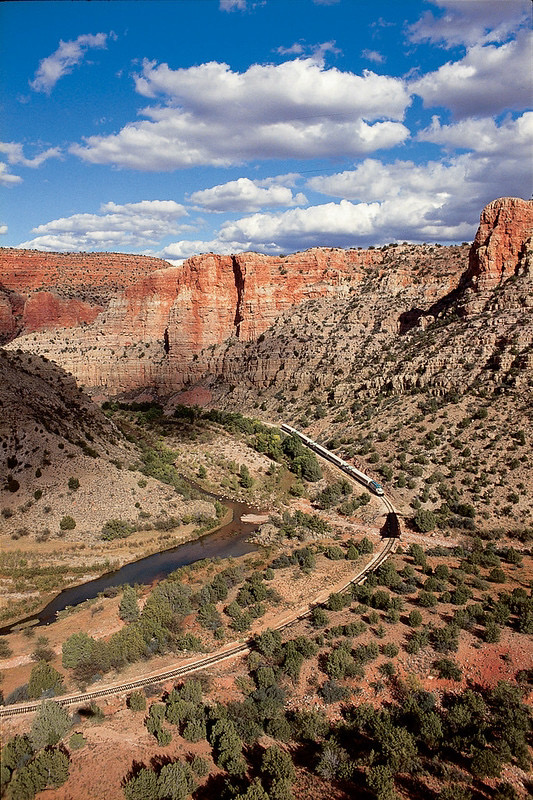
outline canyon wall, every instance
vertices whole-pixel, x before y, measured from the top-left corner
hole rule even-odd
[[[168,266],[168,262],[156,258],[118,253],[51,253],[25,249],[0,248],[0,344],[9,341],[15,336],[40,330],[72,327],[93,322],[101,311],[106,307],[111,297],[154,270]]]
[[[531,235],[532,203],[516,198],[503,198],[490,204],[482,213],[480,228],[469,255],[466,247],[397,244],[369,250],[317,248],[287,256],[266,256],[250,252],[229,256],[206,254],[189,259],[177,267],[159,259],[117,254],[53,254],[34,251],[0,250],[0,333],[13,340],[8,347],[34,351],[57,362],[97,396],[132,393],[146,387],[166,396],[207,376],[228,376],[227,354],[218,347],[227,341],[254,342],[278,319],[310,300],[322,298],[336,300],[358,296],[364,283],[372,277],[372,288],[357,310],[362,337],[372,325],[395,336],[405,328],[430,324],[429,310],[444,295],[463,290],[475,295],[487,291],[516,273],[523,262],[527,238]],[[382,298],[396,298],[378,320],[371,311],[382,304]]]
[[[31,350],[47,356],[75,375],[85,386],[111,394],[123,393],[147,386],[168,393],[201,376],[209,363],[200,353],[233,337],[248,341],[258,337],[284,311],[309,299],[348,293],[362,279],[365,270],[378,268],[384,261],[381,250],[346,250],[327,248],[315,249],[285,257],[272,257],[251,253],[228,256],[209,254],[190,258],[181,266],[154,270],[111,296],[105,308],[92,306],[95,316],[81,327],[73,325],[65,336],[60,334],[59,312],[53,315],[46,330],[46,324],[32,325],[10,345]]]

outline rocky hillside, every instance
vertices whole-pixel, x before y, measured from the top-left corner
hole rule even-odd
[[[189,259],[181,266],[154,271],[113,296],[105,309],[89,324],[70,328],[67,341],[60,328],[49,322],[48,328],[19,336],[10,346],[45,355],[76,376],[79,382],[95,393],[110,396],[151,388],[157,395],[166,396],[218,369],[213,353],[214,348],[228,341],[255,342],[282,314],[324,297],[328,302],[357,297],[370,278],[376,278],[379,294],[405,297],[402,304],[398,298],[395,307],[399,314],[404,306],[427,308],[439,298],[456,288],[467,265],[468,249],[404,245],[382,249],[350,250],[319,248],[281,258],[248,253],[235,256],[204,255]],[[396,333],[399,325],[397,315],[387,322]]]
[[[43,272],[38,255],[25,253],[19,266],[13,249],[2,252],[8,266],[4,283],[4,328],[12,338],[19,326],[22,333],[11,346],[48,356],[72,374],[93,393],[109,396],[149,389],[163,398],[209,376],[231,379],[233,353],[240,354],[244,343],[254,343],[286,314],[298,314],[312,301],[326,305],[331,315],[327,327],[335,326],[340,308],[350,310],[350,353],[380,353],[386,340],[410,329],[427,327],[453,307],[462,315],[475,307],[482,311],[487,292],[502,286],[506,280],[523,272],[524,248],[531,229],[531,204],[517,198],[504,198],[485,208],[473,248],[402,244],[367,250],[318,248],[284,257],[272,257],[249,253],[232,256],[203,255],[189,259],[180,267],[155,268],[165,263],[156,259],[78,254],[44,254],[51,266]],[[269,364],[258,349],[256,388],[264,388],[280,368],[290,371],[292,347],[284,347],[282,358],[269,350]],[[294,335],[313,340],[313,330],[302,331]],[[71,325],[67,341],[60,329]],[[305,369],[314,374],[315,368],[307,364]],[[237,347],[227,351],[228,340]]]
[[[510,199],[493,202],[483,213],[480,230],[470,251],[468,266],[457,287],[432,302],[420,303],[416,281],[399,287],[397,281],[398,246],[383,251],[392,268],[366,275],[355,292],[346,298],[316,299],[285,314],[253,344],[232,341],[213,350],[211,376],[179,397],[188,402],[200,401],[228,408],[245,408],[268,418],[290,421],[385,482],[398,507],[410,518],[420,507],[437,514],[443,505],[479,508],[478,529],[527,528],[533,519],[531,468],[531,444],[533,433],[533,251],[531,235],[531,203]],[[430,287],[433,276],[441,276],[453,249],[434,248],[418,272],[423,286]],[[458,526],[466,523],[452,513],[450,517]],[[457,258],[466,256],[465,248],[456,248]]]
[[[466,507],[484,497],[485,529],[502,522],[524,528],[532,516],[529,455],[533,378],[532,203],[516,198],[502,198],[485,207],[473,247],[397,244],[364,251],[319,248],[279,259],[247,253],[237,256],[198,255],[180,267],[154,271],[114,295],[93,323],[69,329],[68,341],[59,328],[20,336],[8,346],[47,355],[100,395],[130,394],[166,398],[169,410],[177,403],[197,403],[247,410],[271,419],[287,419],[339,448],[339,452],[387,481],[406,516],[420,505],[434,513],[452,496]],[[442,482],[441,495],[427,488]]]
[[[75,379],[53,363],[22,351],[10,352],[0,348],[0,594],[0,623],[28,614],[67,585],[89,579],[118,565],[176,544],[190,537],[195,526],[215,514],[212,502],[191,498],[171,465],[177,456],[156,440],[131,434],[127,440],[115,425],[77,385]]]

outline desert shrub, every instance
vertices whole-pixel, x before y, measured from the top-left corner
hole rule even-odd
[[[60,521],[59,526],[62,531],[73,530],[76,526],[76,522],[73,517],[69,515],[64,515]]]
[[[419,532],[426,533],[434,530],[437,524],[437,517],[432,511],[420,508],[417,512],[413,520],[415,527]]]
[[[10,657],[13,652],[6,639],[0,637],[0,658],[4,659]]]
[[[28,685],[28,697],[34,699],[42,697],[43,693],[47,693],[48,696],[61,693],[63,689],[63,676],[53,667],[45,661],[40,661],[32,667],[30,678]]]
[[[409,625],[412,627],[419,627],[422,623],[422,615],[419,610],[414,610],[410,612],[408,619]]]
[[[80,749],[85,745],[87,741],[81,732],[77,732],[72,734],[69,740],[69,748],[72,750],[76,750]]]
[[[133,526],[129,523],[120,519],[110,519],[103,525],[100,539],[108,541],[119,538],[126,538],[134,532]]]
[[[128,707],[133,711],[146,711],[146,698],[142,691],[134,691],[129,697],[127,703]]]
[[[443,659],[438,659],[433,662],[433,667],[438,671],[439,678],[450,679],[456,681],[460,681],[462,677],[462,668],[452,660],[447,658],[441,658]]]

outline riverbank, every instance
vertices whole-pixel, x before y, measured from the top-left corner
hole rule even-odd
[[[49,602],[39,603],[39,609],[32,610],[30,614],[16,617],[0,629],[0,635],[6,635],[20,626],[30,625],[35,619],[35,624],[47,624],[55,618],[56,613],[71,605],[76,605],[94,597],[108,589],[125,584],[150,584],[181,566],[205,558],[235,557],[255,549],[255,545],[250,545],[246,540],[256,527],[256,523],[242,521],[242,517],[250,516],[255,519],[259,510],[243,502],[227,498],[216,498],[227,507],[226,513],[215,527],[208,531],[190,527],[189,531],[184,531],[178,542],[175,538],[171,547],[156,550],[140,558],[125,559],[112,570],[103,570],[98,576],[88,581],[75,581],[58,593],[53,593]]]

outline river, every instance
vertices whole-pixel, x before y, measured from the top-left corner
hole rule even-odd
[[[53,622],[57,613],[69,606],[75,606],[89,599],[95,598],[106,589],[127,584],[148,584],[162,579],[178,568],[206,558],[223,558],[238,557],[258,549],[246,540],[257,527],[257,523],[243,522],[240,517],[249,514],[259,515],[263,512],[242,502],[223,497],[201,490],[205,494],[219,500],[233,511],[233,519],[215,531],[199,538],[179,545],[174,548],[155,553],[139,560],[129,563],[114,571],[82,584],[64,590],[38,612],[0,629],[0,635],[11,633],[22,625],[26,626],[32,622],[35,627]]]

